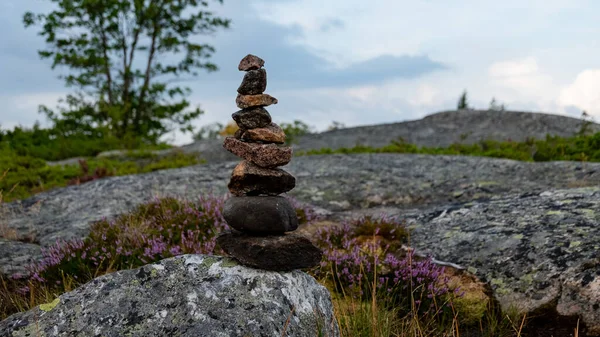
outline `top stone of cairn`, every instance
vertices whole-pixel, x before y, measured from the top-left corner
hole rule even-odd
[[[259,57],[251,54],[249,54],[243,58],[240,62],[238,69],[239,71],[243,71],[256,70],[262,68],[264,65],[265,61]]]

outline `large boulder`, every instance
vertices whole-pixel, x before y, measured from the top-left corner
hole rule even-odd
[[[412,246],[423,255],[431,255],[440,260],[450,261],[463,267],[491,285],[494,295],[506,312],[514,310],[534,316],[541,314],[557,314],[564,317],[579,317],[586,326],[588,335],[600,336],[600,187],[584,188],[498,196],[482,202],[472,202],[432,208],[428,210],[408,213],[402,210],[388,211],[405,217],[413,231],[411,235]]]
[[[39,336],[188,336],[192,337],[277,336],[339,336],[339,330],[333,314],[333,308],[329,292],[313,278],[301,271],[283,273],[265,271],[244,267],[227,258],[201,255],[184,255],[132,270],[120,271],[100,277],[70,292],[63,294],[51,303],[41,305],[27,312],[15,314],[0,323],[0,337]]]

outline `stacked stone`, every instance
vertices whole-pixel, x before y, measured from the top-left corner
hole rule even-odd
[[[232,230],[221,234],[217,239],[217,244],[227,253],[245,265],[268,270],[285,271],[316,266],[320,261],[323,253],[307,239],[300,235],[291,232],[299,228],[295,209],[285,197],[280,195],[295,188],[295,177],[278,167],[290,163],[292,156],[292,149],[288,146],[283,146],[286,136],[282,129],[272,121],[271,116],[265,107],[277,103],[277,99],[264,93],[268,81],[263,59],[253,55],[248,55],[241,60],[238,69],[246,72],[242,82],[237,91],[236,105],[241,109],[231,116],[240,128],[233,137],[226,137],[223,147],[244,160],[234,168],[228,187],[233,196],[225,202],[223,216]]]

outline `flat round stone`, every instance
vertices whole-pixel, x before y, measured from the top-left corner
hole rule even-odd
[[[232,176],[228,185],[229,190],[234,196],[255,195],[278,195],[292,190],[295,186],[295,177],[283,170],[279,169],[274,169],[262,168],[247,161],[242,161],[233,171]]]
[[[241,109],[245,109],[253,107],[262,106],[267,106],[278,103],[277,99],[267,94],[248,95],[244,95],[238,94],[236,98],[236,105]]]
[[[241,84],[237,90],[238,93],[244,95],[251,95],[262,94],[266,90],[267,84],[267,74],[265,69],[259,69],[257,70],[251,70],[246,73]]]
[[[246,71],[259,69],[263,67],[265,63],[265,61],[259,57],[251,54],[249,54],[243,58],[240,62],[238,66],[238,70],[242,71]]]
[[[296,230],[298,227],[298,221],[295,209],[286,198],[279,196],[248,196],[238,197],[234,196],[225,201],[223,209],[223,216],[229,226],[239,231],[251,233],[263,234],[274,233],[282,233]]]
[[[226,137],[223,144],[224,148],[235,155],[253,163],[260,167],[269,168],[287,165],[292,159],[292,148],[288,146],[279,146],[275,144],[263,144],[246,142],[239,140],[234,137]]]
[[[237,124],[240,129],[247,129],[262,128],[267,126],[271,124],[272,119],[268,111],[262,107],[255,107],[253,108],[243,109],[232,114],[232,117]]]
[[[260,128],[255,128],[241,131],[239,137],[234,138],[250,141],[258,141],[266,143],[271,143],[282,144],[285,142],[286,136],[283,130],[278,125],[274,123],[270,123],[268,126]]]
[[[323,254],[321,250],[313,245],[308,239],[299,234],[291,233],[278,236],[252,236],[247,234],[236,232],[225,232],[216,238],[217,245],[234,258],[244,265],[255,268],[273,271],[288,271],[299,269],[311,268],[319,264]]]

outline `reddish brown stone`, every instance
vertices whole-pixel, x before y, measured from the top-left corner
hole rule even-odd
[[[247,161],[242,161],[233,171],[231,179],[228,185],[229,190],[234,196],[255,195],[278,195],[292,190],[295,186],[295,177],[283,170],[275,168],[275,169],[262,168]]]
[[[277,99],[267,94],[249,95],[244,95],[238,94],[236,100],[236,105],[241,109],[245,109],[253,107],[262,107],[267,106],[278,103]]]
[[[237,138],[249,141],[259,141],[267,143],[274,143],[281,144],[285,142],[286,136],[283,130],[275,123],[271,123],[271,124],[265,127],[261,128],[257,128],[245,130],[240,134],[241,138]]]
[[[246,95],[251,95],[262,94],[266,90],[267,84],[267,74],[265,69],[259,69],[257,70],[251,70],[246,73],[241,84],[237,90],[239,94]]]
[[[323,253],[320,249],[313,245],[310,240],[298,234],[292,233],[287,233],[283,235],[273,236],[253,236],[248,234],[236,232],[224,232],[216,238],[217,245],[230,255],[236,259],[242,264],[255,268],[274,271],[289,271],[297,269],[310,268],[318,265],[321,261]]]
[[[267,168],[271,168],[286,165],[291,161],[292,155],[292,151],[291,147],[286,147],[278,146],[275,144],[263,144],[244,142],[232,137],[227,137],[224,142],[223,147],[232,153],[261,167]]]
[[[270,115],[267,110],[261,107],[255,107],[253,108],[243,109],[232,114],[232,118],[237,122],[239,128],[244,129],[262,128],[268,126],[272,120]]]
[[[265,62],[265,61],[260,58],[260,57],[250,54],[249,54],[243,58],[240,62],[238,68],[238,70],[242,71],[246,71],[259,69],[263,67]]]

